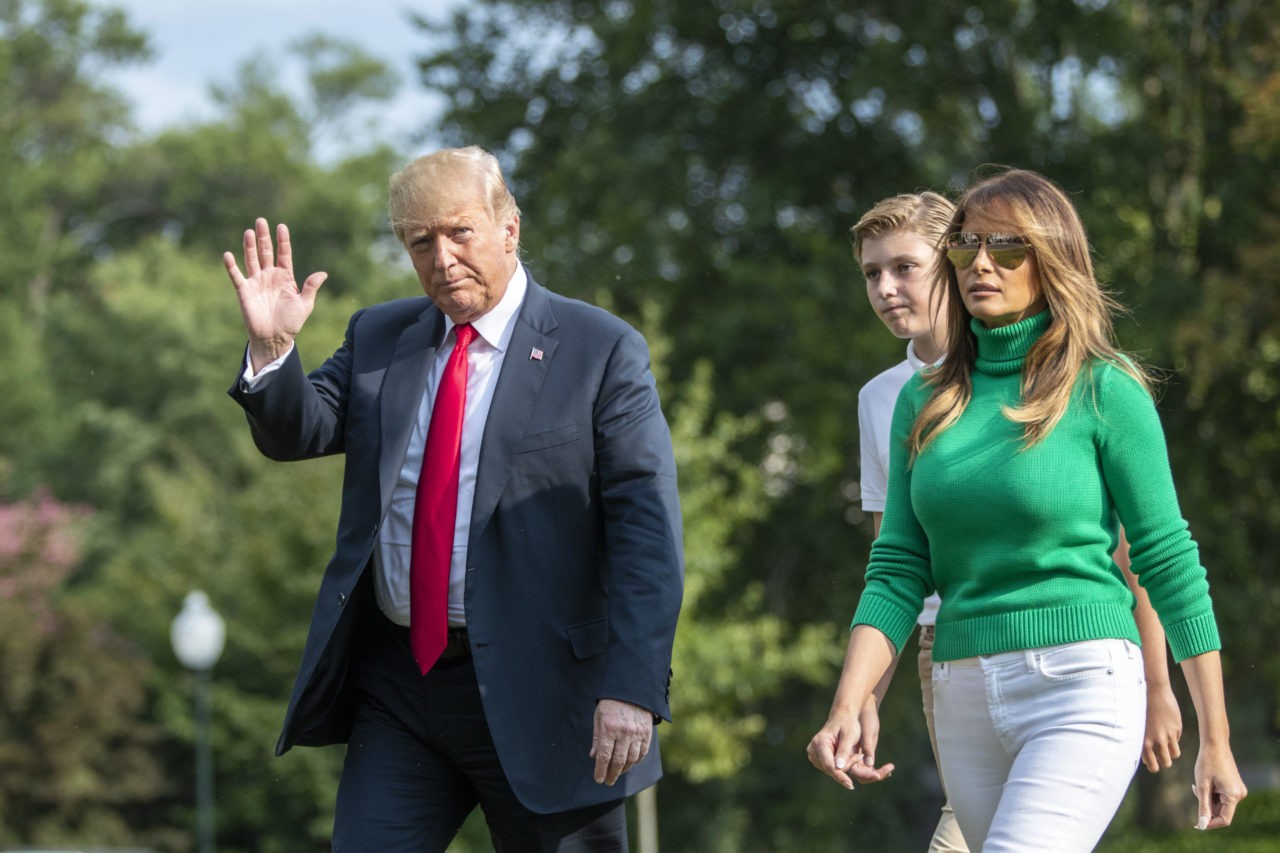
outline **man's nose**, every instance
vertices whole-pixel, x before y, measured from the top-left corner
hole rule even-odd
[[[451,266],[454,260],[453,248],[451,243],[444,235],[436,237],[434,249],[434,266],[439,269],[446,269]]]

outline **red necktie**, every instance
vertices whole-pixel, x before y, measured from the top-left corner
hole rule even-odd
[[[417,487],[413,517],[410,571],[411,601],[411,648],[423,674],[430,670],[446,646],[449,575],[456,520],[460,464],[460,449],[468,370],[467,349],[477,333],[470,324],[455,326],[457,340],[441,376],[431,415]]]

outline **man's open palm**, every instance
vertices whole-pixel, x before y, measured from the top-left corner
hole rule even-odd
[[[313,309],[316,293],[327,277],[327,273],[318,272],[310,274],[299,288],[295,280],[288,227],[283,223],[277,224],[276,247],[272,245],[269,225],[264,218],[257,218],[255,228],[244,232],[244,273],[240,269],[232,252],[225,252],[223,258],[228,275],[236,289],[244,324],[248,333],[250,358],[255,372],[288,351],[294,339]]]

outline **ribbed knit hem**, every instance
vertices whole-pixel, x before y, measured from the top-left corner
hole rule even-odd
[[[961,620],[945,619],[942,612],[937,624],[933,652],[934,660],[945,661],[1025,649],[1031,649],[1096,639],[1126,639],[1141,645],[1132,611],[1122,604],[1097,603],[1055,608],[1032,608],[1020,611],[983,615]]]
[[[1176,663],[1180,663],[1185,659],[1205,652],[1219,650],[1221,645],[1215,618],[1211,611],[1165,627],[1167,639]]]
[[[860,624],[867,624],[883,632],[899,653],[915,627],[918,613],[903,609],[896,601],[864,592],[860,600],[849,630]]]

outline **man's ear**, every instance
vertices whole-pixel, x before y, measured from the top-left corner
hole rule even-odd
[[[518,214],[514,214],[504,228],[504,248],[508,253],[515,252],[518,246],[520,231],[520,219]]]

